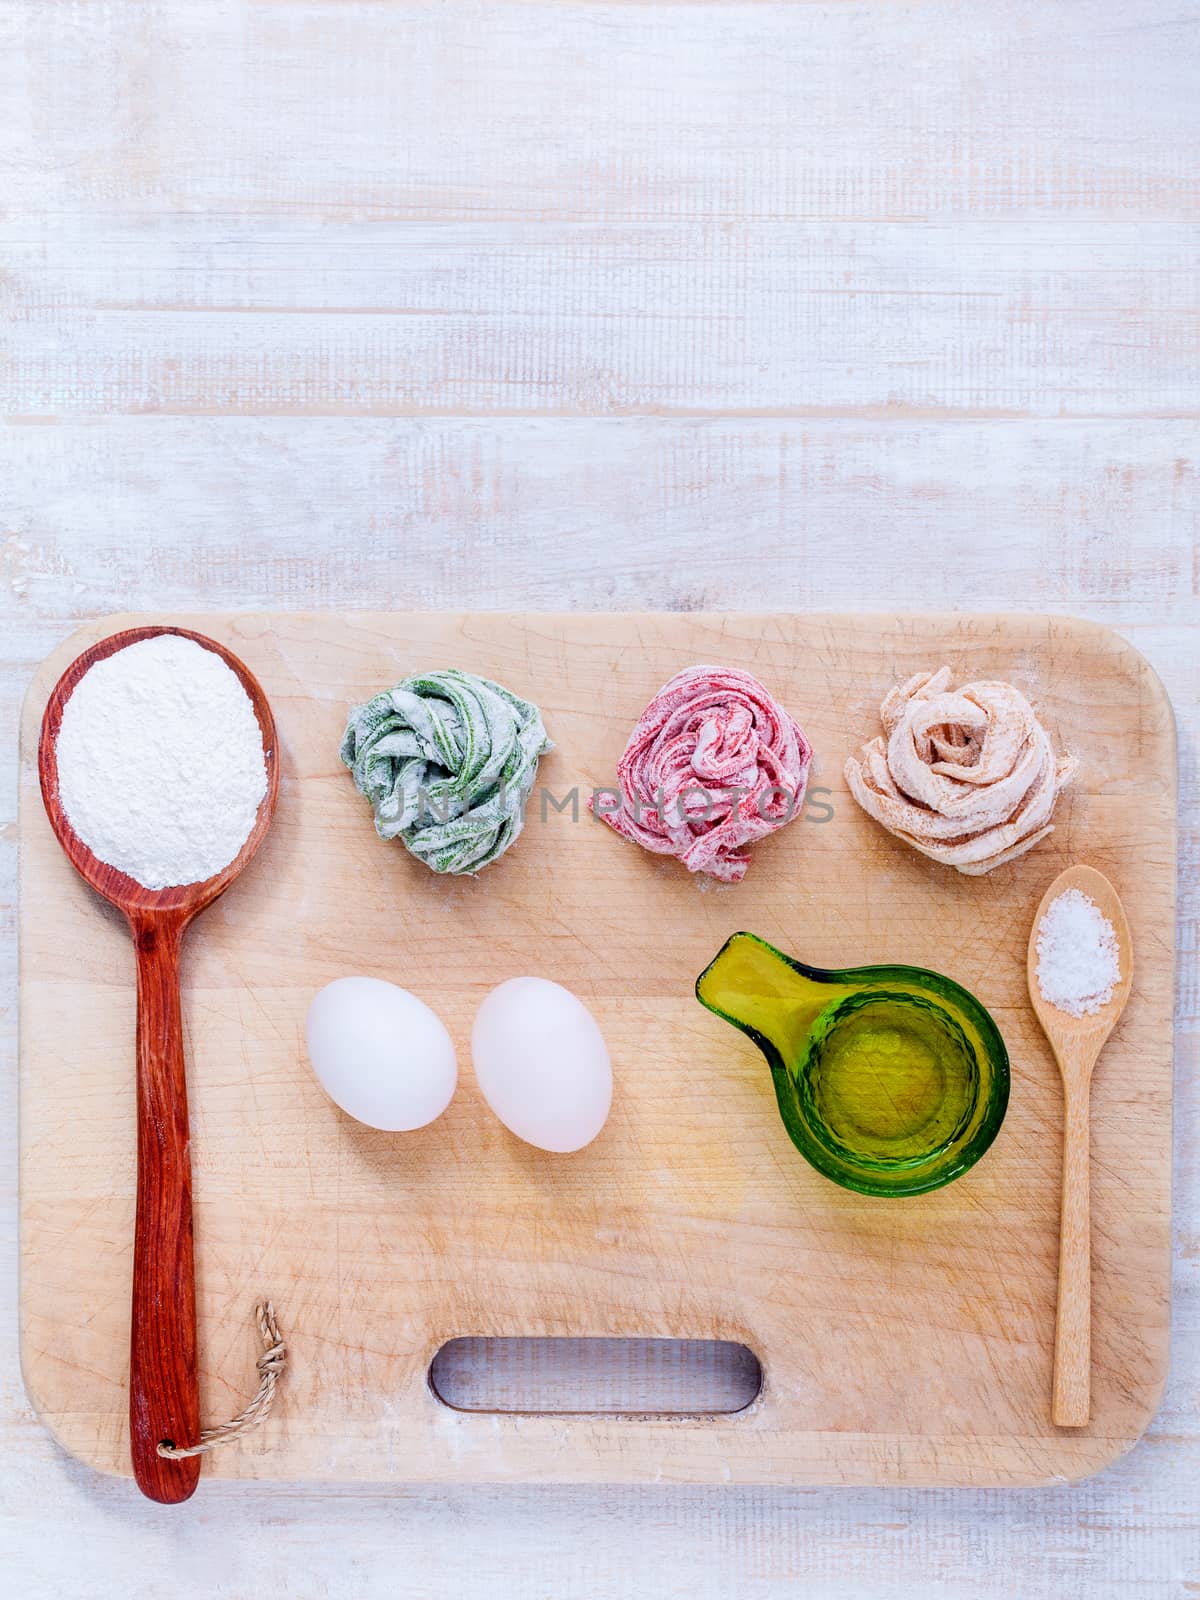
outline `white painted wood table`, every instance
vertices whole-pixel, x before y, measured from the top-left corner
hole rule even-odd
[[[0,1569],[21,1597],[191,1595],[590,1597],[857,1595],[1183,1596],[1200,1592],[1200,1152],[1198,532],[1200,8],[1194,0],[621,4],[432,4],[394,0],[0,0],[0,703],[5,731],[0,819],[0,1232],[7,1311],[0,1337]],[[1052,608],[1097,618],[1127,634],[1163,675],[1181,723],[1181,801],[1174,1354],[1163,1410],[1134,1453],[1090,1483],[1038,1493],[457,1489],[414,1493],[216,1484],[170,1515],[64,1458],[28,1409],[15,1339],[15,736],[19,703],[35,663],[81,619],[111,610],[288,607]]]

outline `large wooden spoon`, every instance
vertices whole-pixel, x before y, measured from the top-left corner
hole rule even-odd
[[[1028,947],[1027,976],[1032,1005],[1058,1062],[1064,1091],[1064,1123],[1059,1272],[1052,1410],[1053,1423],[1065,1427],[1085,1427],[1090,1417],[1091,1320],[1090,1187],[1090,1092],[1093,1067],[1129,997],[1133,969],[1131,936],[1121,902],[1111,882],[1097,870],[1079,864],[1064,871],[1048,888],[1035,915]],[[1108,1003],[1093,1014],[1076,1018],[1043,998],[1038,982],[1037,931],[1051,903],[1070,888],[1089,896],[1114,929],[1120,949],[1120,978]]]
[[[55,834],[72,864],[90,886],[126,916],[135,944],[137,968],[137,1193],[133,1272],[130,1365],[130,1430],[133,1471],[141,1491],[156,1502],[178,1503],[194,1493],[201,1458],[170,1459],[158,1454],[160,1442],[192,1447],[200,1439],[189,1136],[179,980],[181,941],[189,922],[226,890],[254,855],[273,816],[278,790],[275,725],[261,686],[237,658],[210,638],[175,627],[143,627],[117,633],[90,647],[67,668],[52,692],[43,718],[38,755],[42,797]],[[250,699],[262,733],[268,785],[251,832],[235,860],[204,882],[153,891],[98,859],[74,832],[60,801],[56,749],[64,707],[78,682],[94,663],[132,644],[162,634],[176,634],[216,653],[237,675]]]

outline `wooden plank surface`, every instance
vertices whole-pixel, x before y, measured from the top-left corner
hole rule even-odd
[[[1071,8],[1008,0],[982,8],[932,0],[871,4],[464,4],[448,9],[418,0],[277,0],[253,5],[113,0],[104,5],[7,5],[12,50],[1,58],[13,203],[32,222],[89,206],[110,225],[127,217],[309,219],[336,226],[383,219],[506,221],[711,218],[717,222],[953,217],[1047,218],[1056,237],[1065,218],[1135,223],[1196,218],[1200,130],[1196,129],[1190,7],[1149,0],[1134,6],[1091,0]]]
[[[0,709],[9,732],[0,809],[0,1060],[0,1256],[16,1299],[16,726],[35,664],[82,620],[131,606],[179,610],[388,606],[916,609],[936,604],[1069,611],[1111,622],[1148,654],[1168,686],[1182,729],[1173,1341],[1167,1397],[1145,1443],[1100,1477],[1071,1489],[1026,1492],[433,1490],[403,1496],[220,1483],[171,1525],[59,1453],[31,1412],[17,1366],[14,1318],[0,1337],[5,1512],[0,1553],[23,1594],[157,1593],[166,1561],[178,1591],[238,1597],[261,1587],[337,1600],[366,1593],[605,1597],[616,1592],[768,1600],[790,1593],[906,1598],[917,1589],[994,1596],[1187,1596],[1196,1585],[1200,1456],[1200,1057],[1197,1052],[1198,684],[1195,387],[1180,420],[1180,355],[1196,334],[1177,280],[1197,202],[1197,8],[1192,0],[967,3],[406,5],[400,0],[3,1],[0,15],[0,291],[0,409],[15,420],[0,439]],[[183,260],[201,238],[257,260],[284,223],[304,285],[287,300],[337,320],[322,268],[356,224],[478,221],[508,251],[510,224],[574,222],[624,229],[624,250],[658,281],[656,222],[700,224],[673,272],[684,283],[711,240],[706,222],[938,227],[949,270],[986,220],[1009,271],[1002,315],[1016,345],[1041,328],[1040,354],[1023,369],[1032,415],[998,418],[987,396],[1021,368],[1000,342],[965,341],[954,297],[930,320],[933,417],[887,409],[894,362],[863,411],[812,418],[661,418],[659,389],[711,391],[708,320],[650,320],[635,418],[338,417],[316,338],[287,379],[256,391],[258,302],[207,312],[223,373],[194,335],[182,384],[199,397],[196,415],[119,414],[146,385],[110,390],[92,375],[90,314],[43,292],[29,247],[44,244],[58,275],[119,234],[126,251],[108,259],[107,296],[140,307],[144,263]],[[563,269],[527,258],[521,338],[492,339],[500,395],[538,370],[563,376],[563,298],[551,319],[544,296]],[[825,348],[860,347],[867,291],[816,301],[798,279],[766,377],[805,370],[794,329],[823,321]],[[1097,223],[1110,225],[1125,293],[1094,293],[1090,349],[1074,295],[1087,273],[1079,238],[1093,242],[1097,276],[1114,261]],[[912,296],[893,294],[873,324],[884,352],[903,346]],[[1047,235],[1060,240],[1077,273],[1012,274]],[[579,250],[571,260],[576,303],[605,298],[607,269]],[[458,345],[449,373],[474,398],[489,377]],[[593,358],[609,311],[581,352],[599,373],[595,393],[629,392]],[[1078,420],[1038,411],[1041,376]],[[493,281],[472,254],[482,330]],[[383,283],[378,304],[397,319],[417,311]],[[787,404],[821,404],[827,368]],[[196,295],[196,272],[166,290],[169,305]],[[225,416],[230,371],[249,414]],[[1144,252],[1133,267],[1122,237],[1143,227]],[[323,397],[298,417],[294,397],[306,383]],[[98,347],[113,382],[111,326]],[[398,390],[412,374],[370,370]],[[743,259],[772,244],[759,229]]]
[[[246,1303],[269,1292],[288,1327],[294,1370],[271,1433],[207,1463],[216,1475],[424,1480],[1043,1484],[1094,1472],[1136,1441],[1155,1411],[1165,1376],[1168,1315],[1175,825],[1174,728],[1155,676],[1117,635],[1065,619],[526,614],[174,617],[232,647],[264,686],[279,725],[282,806],[255,865],[189,937],[185,973],[206,1413],[227,1407],[247,1360]],[[127,1470],[127,1289],[131,1257],[130,953],[126,931],[79,882],[51,835],[38,794],[36,748],[44,699],[68,657],[129,618],[88,626],[38,674],[23,723],[21,920],[22,1324],[24,1374],[35,1404],[68,1448],[102,1470]],[[738,927],[829,969],[897,960],[951,974],[985,1002],[1004,1031],[1015,1079],[1010,1115],[990,1156],[955,1186],[912,1201],[887,1203],[842,1192],[808,1168],[789,1147],[758,1052],[696,1007],[694,978]],[[373,1135],[330,1106],[304,1061],[302,1016],[317,987],[350,971],[401,981],[435,1006],[467,1067],[471,1016],[493,985],[530,972],[564,983],[597,1013],[614,1059],[616,1110],[603,1138],[571,1160],[535,1155],[489,1118],[466,1070],[449,1114],[419,1136]],[[587,818],[586,795],[611,781],[628,732],[654,691],[685,665],[712,660],[754,672],[800,717],[815,750],[814,781],[833,815],[812,810],[761,848],[745,883],[723,891],[627,847]],[[885,837],[851,801],[840,766],[878,728],[878,703],[894,683],[945,659],[959,681],[1012,677],[1082,765],[1046,846],[983,882],[946,871]],[[480,672],[539,702],[553,738],[520,847],[476,881],[444,881],[378,839],[336,755],[347,710],[404,675],[441,662]],[[1110,874],[1126,904],[1138,953],[1134,993],[1094,1086],[1095,1387],[1090,1427],[1056,1431],[1049,1410],[1058,1237],[1059,1074],[1027,999],[1024,958],[1032,909],[1059,871],[1080,859]],[[746,1344],[764,1364],[763,1394],[737,1416],[690,1419],[476,1416],[448,1411],[429,1389],[429,1361],[450,1338],[487,1335],[722,1339]]]
[[[230,240],[225,226],[189,219],[170,225],[108,225],[83,253],[52,224],[37,244],[12,243],[6,268],[24,308],[12,339],[13,410],[354,415],[623,415],[648,409],[660,415],[1085,416],[1192,414],[1195,376],[1194,225],[1078,222],[1068,234],[1000,221],[820,224],[809,222],[578,224],[573,222],[348,224],[314,256],[312,224],[273,223],[267,241]],[[125,264],[139,261],[134,285]]]

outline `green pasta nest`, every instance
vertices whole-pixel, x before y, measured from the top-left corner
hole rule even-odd
[[[474,874],[500,857],[520,834],[541,755],[552,748],[538,708],[495,682],[453,668],[410,676],[351,711],[341,745],[341,760],[351,771],[357,788],[373,808],[376,830],[383,839],[400,838],[409,851],[437,873]]]

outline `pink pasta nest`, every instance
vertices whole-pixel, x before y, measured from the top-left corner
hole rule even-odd
[[[793,820],[802,806],[813,751],[802,729],[754,676],[734,668],[695,666],[678,673],[658,692],[643,713],[618,764],[618,790],[608,792],[618,803],[610,808],[594,797],[591,809],[622,836],[653,853],[674,856],[691,871],[729,882],[739,881],[748,870],[750,845]]]

